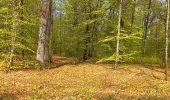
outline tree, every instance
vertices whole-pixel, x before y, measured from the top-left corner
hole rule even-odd
[[[51,8],[52,4],[52,0],[42,0],[42,4],[41,8],[42,6],[41,13],[41,19],[40,19],[41,21],[39,31],[39,38],[37,52],[37,57],[36,55],[37,62],[38,60],[41,66],[41,69],[45,67],[45,64],[51,62],[51,47],[49,46],[51,46],[50,42],[51,44],[50,40],[51,42],[50,38],[51,40],[51,31],[52,17],[51,19],[52,15],[51,17],[52,13],[51,15],[52,11],[51,13],[52,9],[51,11],[52,7]]]
[[[15,0],[16,4],[14,7],[13,0],[0,0],[0,51],[2,62],[11,67],[16,64],[16,60],[17,64],[22,66],[35,60],[36,50],[37,52],[37,59],[41,64],[43,66],[51,61],[52,54],[52,44],[54,40],[53,48],[54,52],[53,53],[62,56],[69,57],[73,57],[81,61],[94,61],[102,59],[107,62],[115,62],[116,67],[118,62],[123,62],[140,63],[142,58],[143,63],[152,64],[160,64],[160,62],[165,62],[165,45],[163,45],[165,40],[165,35],[166,19],[166,4],[165,0],[119,0],[73,0],[54,0],[55,4],[50,0]],[[54,23],[52,26],[52,14],[53,16],[51,5],[53,4],[56,8],[54,14]],[[121,2],[121,9],[120,6],[120,1]],[[38,42],[38,48],[36,47]],[[162,57],[164,59],[160,61]]]
[[[138,1],[134,0],[132,2],[132,9],[131,22],[131,27],[130,34],[134,33],[133,32],[134,23],[135,19],[136,9],[136,2]]]
[[[11,43],[10,52],[9,61],[7,67],[7,73],[9,71],[12,65],[14,54],[16,42],[16,34],[17,34],[16,30],[18,26],[18,22],[17,24],[16,20],[18,16],[16,15],[18,15],[16,11],[14,9],[13,17],[14,15],[12,22],[13,22],[12,29],[13,31],[11,37]],[[16,5],[16,2],[13,3]],[[14,8],[15,8],[15,7],[14,6]]]
[[[20,20],[23,21],[24,21],[24,0],[20,0],[21,11],[20,12]],[[24,36],[24,31],[23,27],[24,28],[22,23],[21,28],[21,32],[20,33],[23,38]],[[25,51],[25,50],[22,50],[21,54],[22,52],[22,58],[24,61]],[[21,42],[22,45],[24,45],[24,39],[22,39]]]
[[[143,45],[143,49],[142,56],[144,57],[146,52],[146,48],[147,42],[148,31],[150,19],[150,12],[151,8],[152,0],[149,0],[148,7],[147,11],[148,9],[147,13],[146,18],[144,22],[144,28],[145,26],[144,31],[143,40],[144,38]]]
[[[116,51],[116,53],[115,66],[113,67],[117,68],[117,64],[119,60],[119,51],[120,41],[121,27],[122,11],[122,0],[120,0],[119,5],[119,12],[118,23],[118,27],[117,31],[118,29],[117,38]]]
[[[12,27],[11,31],[12,29],[11,34],[11,44],[9,48],[10,48],[9,53],[9,61],[7,63],[7,67],[6,72],[10,72],[9,71],[11,67],[13,62],[14,54],[16,47],[16,39],[18,30],[17,29],[19,25],[18,21],[17,23],[19,13],[16,8],[18,7],[18,1],[14,1],[12,2],[13,6],[12,12],[13,10],[12,16],[13,16],[11,20],[12,20]]]
[[[168,49],[169,45],[168,47],[169,43],[169,38],[168,40],[169,32],[169,17],[170,11],[169,13],[170,7],[170,6],[169,2],[170,4],[169,0],[167,0],[167,14],[166,23],[166,27],[165,40],[165,76],[166,74],[165,80],[168,80]]]

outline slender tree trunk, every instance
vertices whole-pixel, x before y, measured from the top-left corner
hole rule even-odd
[[[85,61],[89,59],[89,49],[90,37],[88,35],[84,41],[85,45],[85,47],[83,57],[84,62]],[[89,35],[89,32],[90,28],[88,24],[87,23],[86,30],[86,34]]]
[[[16,36],[16,32],[14,32],[14,34],[12,36],[11,40],[12,40],[11,44],[11,48],[10,52],[9,61],[7,65],[7,71],[8,73],[12,65],[13,61],[14,54],[15,48]]]
[[[76,58],[79,58],[79,55],[80,51],[79,53],[80,46],[79,37],[77,38],[76,47],[76,53],[75,54]],[[75,15],[74,14],[73,21],[73,28],[75,32],[76,30],[76,25],[78,24],[79,18],[78,20],[78,15]],[[75,2],[73,10],[75,14],[76,13],[77,14],[78,8],[77,2],[76,4]]]
[[[91,39],[92,37],[91,41],[92,39],[91,44],[91,52],[90,57],[92,57],[96,56],[95,51],[95,45],[97,41],[97,30],[98,32],[97,27],[97,21],[95,21],[92,27],[92,35]],[[96,2],[96,10],[99,8],[101,8],[101,2],[102,1],[98,0]],[[98,16],[96,13],[94,16],[94,19],[98,18]]]
[[[12,66],[14,54],[16,41],[16,37],[17,31],[16,31],[18,26],[18,22],[16,20],[18,16],[17,15],[18,12],[14,10],[16,9],[14,9],[13,14],[13,22],[12,27],[11,40],[11,46],[10,51],[9,60],[7,64],[7,68],[6,72],[10,72],[9,71]],[[15,8],[16,7],[18,2],[14,1],[13,3],[15,7],[14,8]]]
[[[159,55],[160,55],[160,52],[159,52],[160,50],[159,50],[160,47],[159,47],[159,34],[160,34],[160,30],[162,29],[160,27],[161,26],[161,23],[159,22],[157,23],[157,25],[156,25],[156,32],[155,32],[155,43],[154,44],[155,44],[155,57],[158,57],[158,58],[160,57]],[[156,44],[155,43],[156,43]]]
[[[20,20],[22,21],[20,27],[20,32],[21,30],[20,34],[22,38],[21,40],[21,44],[24,45],[25,45],[24,34],[24,27],[23,23],[24,19],[24,7],[23,9],[24,5],[24,0],[20,0],[20,5],[21,9],[20,14]],[[25,66],[25,60],[24,62],[25,55],[25,51],[24,48],[21,52],[22,58],[23,66]]]
[[[21,19],[19,20],[24,21],[24,15],[23,17],[24,11],[23,10],[24,0],[20,0],[20,6],[22,7],[21,11],[20,15],[21,13],[20,18]],[[20,33],[22,37],[24,37],[24,33],[23,28],[24,28],[22,23],[21,28],[21,33]],[[25,51],[23,49],[22,51],[22,60],[24,60],[25,55]],[[22,39],[21,42],[22,45],[24,45],[24,39]]]
[[[50,36],[49,41],[49,60],[50,62],[48,63],[52,63],[52,57],[53,53],[52,46],[53,42],[52,44],[53,40],[52,42],[53,38],[53,3],[51,0],[50,5],[51,5],[50,8],[50,13],[51,15],[49,19],[49,25],[50,23],[49,27],[50,27],[49,33],[50,31],[49,38]]]
[[[145,57],[146,51],[147,40],[148,30],[149,24],[150,12],[152,1],[153,0],[149,0],[148,11],[144,25],[145,29],[144,30],[143,40],[144,38],[143,43],[143,48],[142,57]]]
[[[132,11],[131,24],[130,34],[132,34],[134,25],[135,18],[136,8],[136,0],[134,0],[133,3]]]
[[[64,34],[64,30],[63,29],[65,28],[62,28],[62,23],[60,22],[64,19],[62,19],[62,15],[60,13],[59,20],[60,20],[59,23],[60,28],[59,33],[59,54],[62,55],[62,49],[63,45],[62,47],[63,39],[62,41],[63,37],[62,39],[62,34]],[[62,30],[61,31],[61,29],[62,29]]]
[[[168,48],[169,42],[168,44],[169,40],[168,38],[169,34],[168,36],[169,32],[169,17],[170,11],[169,13],[170,7],[170,3],[169,5],[170,1],[168,0],[167,1],[167,12],[166,25],[166,30],[165,39],[166,37],[165,42],[166,40],[165,47],[165,80],[168,80]]]
[[[115,66],[113,67],[117,68],[117,64],[119,60],[119,55],[120,41],[121,28],[121,24],[122,12],[122,0],[120,0],[119,7],[119,11],[118,24],[118,29],[117,40],[116,49],[116,53]]]
[[[51,5],[52,3],[51,2],[53,1],[49,0],[42,0],[42,11],[41,20],[39,32],[39,37],[38,46],[36,59],[40,62],[41,68],[42,70],[45,66],[45,64],[50,62],[51,60],[50,51],[50,47],[51,43],[50,45],[51,41],[50,43],[51,39],[50,41],[51,37]]]
[[[84,40],[85,47],[84,51],[83,58],[84,61],[89,60],[89,58],[91,57],[90,53],[91,55],[91,46],[92,40],[91,42],[92,37],[91,30],[91,25],[88,23],[87,22],[86,29],[86,36]],[[91,5],[91,1],[90,0],[86,3],[89,3],[86,5],[88,5],[86,9],[85,10],[86,13],[90,13],[92,12]],[[93,15],[89,14],[89,17],[88,15],[86,19],[88,20],[92,18],[92,16]]]
[[[158,57],[158,31],[159,33],[158,27],[159,29],[158,23],[156,26],[155,39],[155,44],[156,42],[155,47],[155,57]],[[153,43],[153,45],[154,45],[154,44]]]

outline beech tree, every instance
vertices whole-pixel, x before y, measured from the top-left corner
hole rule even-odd
[[[50,38],[51,40],[51,34],[52,30],[51,32],[52,18],[51,14],[52,12],[52,0],[42,0],[41,11],[41,19],[39,31],[39,37],[38,46],[36,59],[38,60],[41,66],[41,69],[45,67],[45,64],[51,62],[51,47],[49,46],[51,46],[50,42],[51,44],[50,40],[51,42]]]

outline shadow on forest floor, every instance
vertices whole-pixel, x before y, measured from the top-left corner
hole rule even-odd
[[[147,68],[154,71],[161,73],[165,73],[165,69],[164,68],[157,65],[143,65],[144,68]],[[170,68],[169,69],[170,71]]]
[[[13,94],[3,93],[2,95],[0,92],[0,100],[17,100],[17,97]]]

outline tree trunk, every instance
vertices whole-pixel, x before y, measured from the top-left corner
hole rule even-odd
[[[51,37],[51,20],[52,22],[51,15],[51,7],[52,1],[50,0],[42,0],[42,11],[41,20],[39,32],[39,37],[38,46],[36,59],[40,62],[41,68],[42,70],[45,66],[45,64],[50,62],[51,60],[50,52],[51,48],[50,49],[51,43],[50,45],[51,41],[50,43],[51,39],[50,41]]]
[[[167,13],[166,24],[166,28],[165,39],[166,37],[165,42],[166,40],[165,45],[165,80],[168,80],[168,46],[169,42],[168,44],[169,40],[168,38],[169,34],[168,36],[169,28],[169,13],[170,15],[169,10],[170,10],[169,6],[170,8],[169,4],[170,6],[169,2],[170,4],[169,0],[167,0]]]
[[[23,6],[24,8],[24,0],[20,0],[20,5],[21,9],[20,14],[20,19],[22,22],[20,26],[20,32],[21,30],[20,34],[22,38],[21,40],[21,44],[24,45],[25,45],[24,34],[24,25],[23,27],[24,15],[23,16],[24,12],[23,10],[24,10]],[[24,62],[25,55],[25,51],[24,48],[21,52],[23,64],[24,67],[25,65],[25,60]]]
[[[144,38],[143,43],[143,48],[142,57],[145,57],[146,51],[147,38],[148,32],[149,22],[150,12],[152,0],[149,0],[148,11],[144,25],[145,29],[144,30],[143,40]]]
[[[83,60],[85,61],[90,59],[91,57],[91,45],[92,43],[91,38],[92,40],[91,26],[89,23],[87,23],[86,28],[86,36],[84,40],[85,48],[84,49]],[[88,5],[86,9],[85,10],[86,13],[91,13],[87,16],[86,20],[88,20],[92,18],[91,11],[92,13],[91,2],[90,0],[86,3],[89,3],[86,5]]]
[[[24,0],[20,0],[20,6],[22,7],[21,12],[20,20],[23,21],[24,19],[23,14],[24,14],[23,10]],[[21,25],[21,36],[23,37],[24,36],[23,25]],[[22,59],[24,59],[25,53],[24,49],[23,51],[22,49]],[[22,45],[24,45],[24,39],[22,39],[21,42]]]
[[[87,23],[86,30],[86,34],[88,35],[85,39],[84,41],[85,45],[85,46],[83,57],[84,62],[85,61],[89,59],[89,46],[90,40],[89,33],[90,27]]]
[[[119,7],[119,11],[118,24],[118,29],[117,40],[116,49],[116,53],[115,66],[113,67],[117,68],[117,64],[119,60],[119,53],[120,39],[121,29],[121,25],[122,11],[122,0],[120,0]]]
[[[13,20],[12,27],[11,40],[11,44],[10,51],[9,60],[7,64],[7,68],[6,72],[10,72],[9,71],[12,65],[13,61],[14,54],[16,41],[16,37],[17,31],[16,30],[18,26],[18,22],[15,20],[18,18],[17,13],[19,12],[15,11],[15,9],[12,10],[14,10],[13,13]],[[14,1],[13,3],[14,5],[14,9],[16,7],[18,2]]]
[[[10,52],[9,61],[7,65],[7,69],[6,72],[10,72],[9,71],[12,65],[13,61],[14,54],[15,48],[16,36],[16,32],[14,32],[14,34],[12,36],[11,40],[12,40],[11,44],[11,48]]]
[[[136,8],[136,0],[134,0],[133,3],[132,12],[131,21],[131,25],[130,34],[132,34],[134,25],[135,18]]]
[[[49,38],[50,36],[49,41],[49,62],[52,63],[52,57],[53,53],[52,46],[53,42],[52,44],[53,40],[52,42],[53,38],[53,3],[51,0],[50,5],[50,12],[49,25],[50,28],[49,33],[50,31]]]

